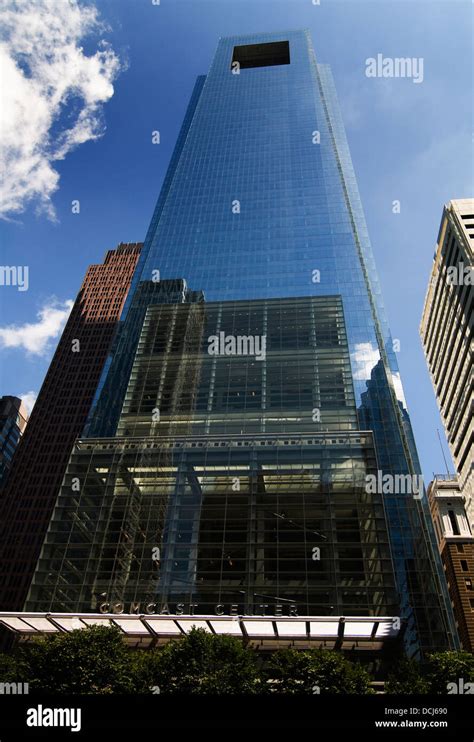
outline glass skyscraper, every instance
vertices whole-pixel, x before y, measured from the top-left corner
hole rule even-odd
[[[293,299],[286,311],[294,313],[298,297],[337,297],[343,314],[346,353],[327,375],[328,394],[337,400],[336,379],[343,369],[350,369],[349,385],[342,386],[353,400],[342,409],[335,404],[330,414],[313,423],[318,436],[336,428],[350,435],[365,432],[354,445],[354,460],[365,461],[364,470],[391,475],[417,475],[420,471],[390,332],[386,321],[371,248],[330,68],[317,62],[307,30],[221,38],[208,75],[198,78],[154,213],[125,306],[115,351],[108,360],[80,446],[90,457],[99,438],[156,434],[134,412],[142,397],[133,391],[136,377],[129,378],[133,357],[138,362],[143,322],[159,321],[158,314],[146,314],[150,285],[183,278],[207,307],[236,302]],[[399,615],[406,624],[405,640],[409,653],[456,645],[455,631],[426,498],[388,491],[369,507],[382,507],[387,526],[389,555],[379,605],[388,608],[391,576],[395,575]],[[171,428],[162,435],[213,435],[212,414],[199,428],[199,394],[204,389],[201,375],[196,395],[188,394],[188,430]],[[309,392],[306,417],[300,403],[300,434],[310,436],[314,399]],[[168,542],[177,517],[172,502],[161,533]],[[235,434],[229,407],[223,407],[228,427],[216,427],[216,434]],[[319,462],[320,452],[304,449],[300,439],[301,460]],[[343,601],[319,600],[328,610],[349,609]],[[206,516],[208,524],[224,517],[221,510],[210,508]],[[296,392],[290,380],[280,385],[282,398]],[[179,312],[206,311],[192,299]],[[302,400],[309,381],[299,378],[296,393]],[[249,365],[242,394],[250,395]],[[159,384],[151,385],[149,415]],[[278,465],[257,454],[261,467]],[[275,429],[296,433],[280,421]],[[123,562],[120,580],[132,569]],[[177,565],[190,580],[190,566]],[[78,449],[70,461],[81,467]],[[252,434],[262,433],[261,417]],[[298,507],[295,503],[288,518],[294,520]],[[307,600],[307,610],[314,610],[315,600]],[[253,389],[260,396],[262,388],[256,381]],[[127,369],[124,373],[123,352],[126,347]],[[294,570],[300,556],[296,545]],[[297,359],[298,347],[290,344]],[[373,446],[373,457],[364,449]],[[328,490],[337,498],[337,488]],[[380,540],[385,526],[380,522]]]

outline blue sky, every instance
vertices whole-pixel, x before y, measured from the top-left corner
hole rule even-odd
[[[84,105],[73,80],[64,82],[64,72],[56,70],[57,100],[51,98],[51,78],[46,101],[52,112],[50,123],[40,97],[28,119],[28,92],[9,133],[19,140],[22,156],[31,158],[30,142],[35,141],[51,170],[37,169],[25,185],[26,196],[16,195],[16,209],[0,222],[0,265],[29,265],[29,289],[20,293],[14,286],[0,286],[0,394],[38,393],[71,299],[75,298],[88,264],[102,261],[105,251],[122,242],[143,240],[196,76],[208,70],[219,36],[294,28],[310,28],[318,61],[332,66],[393,336],[400,341],[399,363],[425,478],[445,470],[436,430],[440,429],[446,453],[447,446],[417,332],[443,206],[448,199],[472,196],[472,2],[463,1],[320,0],[320,6],[309,0],[162,0],[158,6],[150,0],[98,0],[78,5],[83,8],[95,6],[108,29],[96,28],[81,41],[79,15],[66,28],[80,51],[77,76],[86,72],[81,94],[87,98],[86,113],[69,137],[64,137]],[[419,85],[408,79],[374,79],[365,77],[365,60],[380,53],[387,57],[423,57],[425,78]],[[44,196],[30,196],[35,178],[44,178]],[[62,18],[51,37],[60,36],[66,24]],[[152,144],[152,131],[160,130],[161,144]],[[71,201],[80,200],[80,214],[72,214]],[[401,214],[392,213],[392,201],[401,201]],[[100,58],[101,70],[87,60]],[[109,47],[97,47],[100,40],[107,40]],[[14,37],[10,36],[10,52],[14,54]],[[51,5],[65,0],[40,0]],[[54,171],[60,175],[54,191]],[[20,72],[26,62],[16,59]]]

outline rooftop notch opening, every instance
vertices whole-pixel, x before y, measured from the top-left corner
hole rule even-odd
[[[256,44],[235,46],[233,52],[232,63],[231,68],[237,61],[241,69],[290,64],[289,41],[281,41],[275,42]]]

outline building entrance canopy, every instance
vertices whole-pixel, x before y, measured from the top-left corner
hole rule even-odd
[[[329,649],[381,650],[386,643],[397,638],[400,631],[400,620],[396,617],[362,617],[304,616],[300,617],[270,616],[160,615],[61,613],[0,612],[0,623],[20,636],[21,640],[56,632],[67,632],[92,626],[116,626],[121,630],[127,643],[142,646],[162,644],[185,635],[195,626],[215,635],[232,635],[259,649],[275,649],[292,645],[301,648],[322,646]]]

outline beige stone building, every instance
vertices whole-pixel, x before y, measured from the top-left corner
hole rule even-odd
[[[473,254],[474,238],[474,199],[451,200],[444,208],[420,329],[421,338],[451,452],[464,498],[470,528],[474,533],[474,362],[473,342],[474,268]]]

